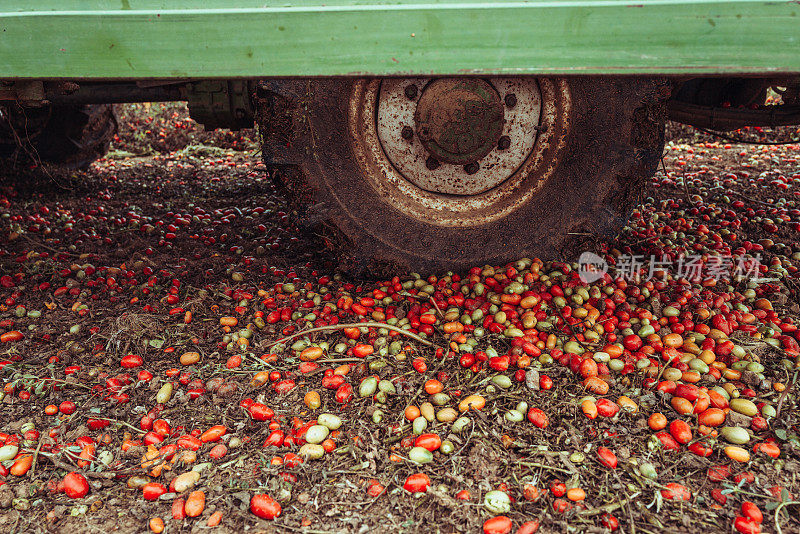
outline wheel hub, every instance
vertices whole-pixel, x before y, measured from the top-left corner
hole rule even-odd
[[[435,158],[441,162],[464,165],[474,163],[484,157],[496,147],[503,131],[504,111],[500,96],[493,86],[481,79],[473,78],[444,78],[435,80],[426,86],[418,102],[414,116],[417,134],[425,149]]]
[[[389,162],[408,183],[427,192],[444,195],[471,196],[481,195],[500,186],[518,170],[533,151],[538,133],[542,103],[538,82],[532,78],[452,78],[390,78],[381,81],[377,100],[376,125],[381,148]]]

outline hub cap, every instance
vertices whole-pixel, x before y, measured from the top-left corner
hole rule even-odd
[[[406,78],[381,80],[378,98],[376,120],[378,137],[386,157],[405,180],[425,191],[442,194],[464,196],[480,195],[504,183],[519,169],[532,152],[537,139],[542,103],[538,82],[532,78],[494,78],[487,80],[476,78]]]
[[[496,147],[503,131],[504,111],[499,94],[490,84],[483,80],[475,78],[442,78],[434,81],[426,86],[418,102],[414,117],[417,135],[425,148],[431,155],[441,162],[464,165],[477,162]]]

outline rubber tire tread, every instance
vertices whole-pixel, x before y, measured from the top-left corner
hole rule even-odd
[[[107,104],[98,105],[58,106],[43,109],[11,110],[18,136],[25,146],[19,146],[18,142],[8,134],[8,127],[4,128],[5,135],[0,140],[0,156],[7,160],[24,161],[39,161],[56,165],[68,169],[85,169],[94,161],[104,156],[108,151],[110,143],[117,131],[118,124],[113,105]],[[34,131],[26,131],[18,126],[27,122],[40,124]],[[31,114],[30,121],[24,120],[22,113]]]

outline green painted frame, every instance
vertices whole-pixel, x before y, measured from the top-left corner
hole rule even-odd
[[[800,2],[751,0],[511,0],[363,1],[259,0],[5,0],[0,8],[0,79],[83,79],[210,78],[365,75],[484,74],[751,74],[800,73]]]

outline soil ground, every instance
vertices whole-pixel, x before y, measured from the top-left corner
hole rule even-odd
[[[323,239],[299,234],[258,158],[256,131],[206,133],[190,120],[183,105],[119,106],[121,130],[109,155],[84,172],[64,174],[44,167],[5,170],[0,200],[0,331],[21,330],[24,340],[0,344],[0,375],[6,392],[0,404],[0,433],[25,435],[21,445],[35,456],[34,467],[24,476],[0,476],[0,532],[143,532],[151,517],[163,517],[167,532],[202,532],[212,511],[224,512],[219,532],[477,532],[491,515],[482,502],[486,492],[500,488],[510,493],[515,527],[528,520],[541,521],[539,532],[606,532],[606,512],[616,517],[623,532],[730,532],[742,500],[754,501],[764,513],[763,532],[800,532],[800,423],[794,374],[781,366],[788,354],[760,342],[739,340],[764,363],[765,381],[785,383],[789,395],[757,388],[758,400],[780,408],[756,441],[772,438],[781,445],[780,459],[754,454],[751,463],[729,462],[718,442],[710,458],[655,447],[646,414],[671,409],[665,397],[645,388],[641,372],[610,379],[612,399],[625,394],[637,401],[642,413],[587,419],[578,402],[586,394],[579,376],[557,362],[540,365],[538,372],[553,379],[553,389],[529,389],[524,381],[505,389],[486,382],[497,373],[488,368],[475,375],[410,338],[388,337],[388,341],[402,341],[404,359],[393,353],[380,358],[387,366],[367,369],[351,356],[331,354],[317,370],[299,374],[295,351],[270,344],[319,318],[328,295],[364,297],[391,283],[347,279],[334,272],[335,258]],[[741,145],[671,124],[663,168],[653,178],[628,227],[605,250],[646,255],[689,244],[702,252],[713,240],[703,226],[734,244],[757,243],[764,265],[781,264],[758,291],[782,317],[800,320],[800,258],[800,145]],[[172,425],[164,445],[191,431],[225,424],[227,452],[221,459],[209,459],[210,442],[199,449],[197,463],[207,463],[196,488],[205,490],[207,504],[200,518],[171,519],[173,492],[148,502],[137,487],[143,475],[163,484],[187,468],[175,462],[157,478],[141,467],[145,445],[123,446],[146,438],[141,422],[149,414]],[[485,412],[472,412],[469,426],[461,433],[450,432],[446,423],[432,423],[428,428],[453,442],[454,453],[435,452],[433,462],[420,467],[408,461],[410,426],[402,417],[406,405],[422,402],[424,382],[437,377],[452,398],[480,392],[489,398]],[[261,447],[272,431],[266,422],[255,421],[240,404],[247,398],[267,404],[288,429],[294,416],[305,422],[326,411],[345,420],[334,451],[295,466],[285,454],[298,448]],[[371,374],[393,379],[397,392],[385,401],[383,421],[376,423],[374,397],[358,395],[359,379]],[[357,394],[342,405],[322,384],[324,369],[353,363],[347,377]],[[542,409],[550,418],[546,429],[508,421],[502,415],[522,401]],[[586,500],[561,513],[549,488],[555,479],[586,490]],[[53,490],[66,471],[86,472],[92,491],[78,500]],[[282,504],[282,515],[272,522],[249,513],[251,495],[267,492]],[[755,142],[800,138],[798,128],[765,133],[754,129],[733,134]],[[433,480],[427,493],[411,495],[402,488],[408,475],[420,471]],[[271,385],[253,384],[255,372],[277,372],[289,391],[279,395]],[[663,499],[662,489],[676,481],[692,491],[688,502]],[[616,450],[620,466],[612,471],[595,461],[598,445]],[[93,462],[79,468],[82,435],[99,443]],[[166,382],[175,382],[175,392],[156,414],[155,395]],[[512,349],[508,339],[495,335],[481,340],[479,348]],[[322,408],[312,412],[303,401],[311,388],[322,393]],[[715,465],[729,465],[732,473],[722,481],[709,480],[708,469]],[[311,336],[332,347],[345,339],[339,330]],[[45,414],[45,406],[74,401],[75,413]],[[252,324],[291,303],[297,306],[276,322]],[[658,478],[648,480],[629,459],[653,464]],[[128,353],[142,356],[143,366],[125,370],[119,363]],[[186,352],[199,352],[201,361],[184,367],[178,360]],[[427,359],[427,372],[414,371],[409,363],[414,356]],[[220,325],[220,317],[237,317],[232,333]],[[105,429],[89,429],[89,420],[110,420]],[[717,505],[710,491],[721,490],[729,502]],[[376,497],[367,492],[376,480],[386,489]],[[361,342],[390,335],[373,328]],[[230,369],[226,364],[235,353],[244,356],[241,364]],[[235,332],[251,337],[246,343],[231,341]],[[430,338],[448,346],[441,330]],[[136,374],[144,368],[154,376],[146,381]],[[533,485],[543,490],[538,500],[531,497]],[[463,489],[472,495],[468,501],[456,497]],[[342,324],[361,319],[344,313]],[[396,273],[400,281],[411,280],[410,273]],[[484,277],[496,272],[478,265]]]

